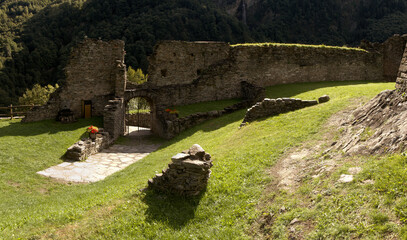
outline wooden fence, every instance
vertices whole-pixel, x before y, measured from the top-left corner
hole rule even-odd
[[[14,106],[11,104],[10,106],[6,107],[0,107],[0,117],[10,117],[10,119],[12,119],[16,117],[21,117],[26,115],[26,113],[34,107],[39,106],[37,105],[18,105]],[[3,110],[5,111],[2,111]],[[7,113],[4,113],[5,112]]]

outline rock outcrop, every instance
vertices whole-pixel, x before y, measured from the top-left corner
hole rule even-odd
[[[396,83],[396,89],[383,91],[368,103],[354,111],[351,118],[344,121],[345,130],[342,134],[342,137],[334,147],[348,154],[379,154],[389,152],[396,152],[405,151],[407,147],[406,141],[407,137],[407,106],[407,52],[405,50],[401,63]]]
[[[206,188],[211,172],[212,163],[210,154],[206,153],[204,149],[196,143],[190,149],[176,155],[171,158],[172,162],[169,164],[167,169],[162,171],[162,173],[158,174],[152,179],[148,181],[149,188],[151,188],[162,192],[166,192],[184,196],[194,196],[198,195]]]

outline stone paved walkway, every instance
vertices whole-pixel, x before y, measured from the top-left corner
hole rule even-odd
[[[86,161],[80,162],[64,162],[60,164],[38,172],[37,173],[44,176],[54,178],[60,180],[69,182],[86,183],[99,181],[116,172],[121,170],[143,158],[152,152],[158,149],[159,145],[157,144],[149,144],[144,138],[149,135],[148,129],[142,128],[138,131],[134,126],[130,131],[129,137],[131,141],[129,145],[114,145],[109,148],[104,150],[101,152],[91,156]]]

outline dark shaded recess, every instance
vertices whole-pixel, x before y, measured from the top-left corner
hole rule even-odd
[[[24,48],[18,52],[14,52],[11,59],[5,62],[5,67],[0,73],[0,105],[15,103],[27,88],[31,88],[36,82],[42,85],[58,83],[62,85],[65,77],[63,70],[66,65],[71,48],[73,47],[86,36],[90,38],[99,38],[103,40],[123,39],[126,44],[126,64],[136,68],[141,68],[146,72],[148,65],[147,56],[151,55],[153,48],[157,40],[197,40],[224,41],[233,43],[250,41],[248,29],[236,19],[222,12],[211,4],[206,4],[197,0],[89,0],[80,7],[65,3],[49,6],[41,10],[33,17],[24,23],[18,40]]]

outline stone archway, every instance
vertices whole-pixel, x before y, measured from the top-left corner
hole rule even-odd
[[[151,130],[153,117],[155,110],[155,106],[153,102],[150,98],[142,97],[135,97],[125,102],[125,107],[126,111],[125,116],[125,128],[126,134],[130,134],[130,128],[134,129],[136,126],[138,131],[142,130],[146,131],[147,130]]]
[[[124,104],[127,109],[127,107],[131,99],[140,98],[145,99],[148,103],[150,107],[150,131],[154,134],[158,136],[162,136],[163,129],[161,121],[157,118],[157,94],[155,94],[149,90],[143,89],[133,89],[129,90],[126,90],[125,95]]]

